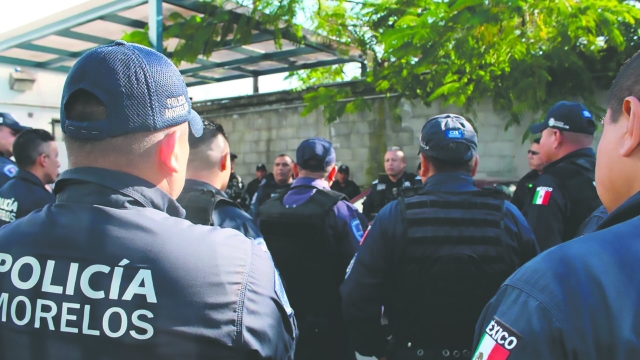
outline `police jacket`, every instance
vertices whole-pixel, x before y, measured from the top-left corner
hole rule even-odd
[[[387,204],[392,201],[397,199],[401,194],[403,189],[406,189],[421,184],[421,180],[416,174],[405,172],[396,182],[392,181],[387,174],[381,174],[378,179],[373,182],[369,193],[363,204],[363,213],[371,222],[380,210]]]
[[[515,206],[522,212],[525,206],[531,202],[535,191],[534,184],[540,175],[540,173],[536,170],[532,170],[522,177],[517,184],[511,200],[511,203]]]
[[[339,287],[343,280],[346,270],[358,247],[367,221],[350,203],[346,202],[343,194],[332,192],[325,180],[302,177],[294,181],[290,190],[264,203],[260,210],[260,227],[267,245],[285,284],[286,290],[300,327],[300,339],[297,345],[296,358],[305,359],[319,358],[317,352],[324,351],[322,358],[341,359],[348,342],[341,315]],[[317,336],[324,340],[319,341],[322,346],[314,351],[306,351],[315,341],[307,341],[310,336]],[[337,349],[335,353],[329,352],[330,348]]]
[[[266,201],[277,196],[282,193],[283,193],[291,187],[291,183],[286,184],[282,185],[277,183],[275,180],[273,173],[269,173],[261,183],[252,201],[250,214],[254,219],[258,218],[259,210],[260,206]]]
[[[476,353],[482,352],[485,360],[491,347],[509,356],[508,360],[537,359],[623,360],[640,358],[640,331],[637,320],[640,316],[638,301],[640,294],[640,248],[637,244],[640,240],[640,193],[637,193],[609,214],[599,226],[596,231],[548,250],[528,263],[506,281],[494,298],[488,303],[478,322],[475,335]]]
[[[353,180],[348,180],[344,186],[338,181],[334,181],[331,186],[331,190],[344,194],[350,200],[358,196],[361,192],[359,187]]]
[[[1,187],[14,177],[18,170],[16,164],[10,159],[4,156],[0,152],[0,187]]]
[[[0,314],[6,314],[0,324],[0,359],[289,359],[293,351],[296,331],[296,323],[281,286],[270,255],[265,248],[234,230],[192,224],[182,218],[185,212],[172,198],[149,182],[129,174],[97,168],[74,168],[63,173],[55,186],[56,202],[0,229]]]
[[[219,226],[223,228],[229,228],[237,230],[249,238],[256,239],[262,238],[259,230],[251,216],[241,209],[237,203],[231,200],[221,191],[208,183],[191,179],[186,179],[183,191],[176,201],[183,207],[186,212],[185,218],[195,224]]]
[[[0,188],[0,226],[7,224],[25,216],[35,210],[43,208],[46,205],[55,202],[55,196],[47,190],[41,180],[32,173],[26,170],[19,170],[13,179]]]
[[[244,188],[244,184],[241,177],[234,172],[230,174],[229,182],[226,191],[227,197],[233,201],[238,202],[241,200],[243,194]]]
[[[597,194],[595,186],[595,152],[590,148],[584,148],[573,152],[545,166],[543,173],[534,183],[535,193],[530,203],[526,205],[523,213],[532,229],[542,251],[574,238],[580,225],[602,204]]]
[[[608,216],[608,212],[604,206],[601,206],[592,213],[583,223],[577,231],[576,238],[587,234],[595,231],[601,222]]]
[[[415,196],[392,202],[383,208],[365,236],[341,289],[343,313],[354,349],[362,355],[382,357],[386,355],[391,359],[445,359],[449,357],[469,357],[477,318],[486,303],[509,275],[539,252],[531,230],[520,213],[512,204],[501,199],[495,199],[474,187],[472,176],[460,172],[435,174],[426,180],[423,191]],[[380,314],[383,305],[396,346],[387,350],[387,337],[380,324]]]

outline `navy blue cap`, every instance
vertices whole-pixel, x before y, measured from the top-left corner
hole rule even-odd
[[[0,112],[0,126],[5,126],[17,132],[20,132],[25,130],[30,129],[30,127],[22,126],[12,115],[8,113],[4,113]]]
[[[266,165],[261,163],[256,166],[256,171],[267,171]]]
[[[317,138],[305,139],[298,147],[296,153],[296,161],[299,167],[305,170],[316,171],[323,171],[335,163],[336,159],[335,151],[332,146],[331,142],[323,138]]]
[[[63,91],[60,114],[61,128],[67,136],[80,139],[97,140],[134,133],[160,130],[189,122],[191,130],[196,137],[202,136],[203,124],[199,115],[192,108],[186,85],[179,71],[167,57],[149,48],[117,40],[114,44],[101,46],[88,51],[77,61],[68,74]],[[86,121],[68,118],[65,112],[65,105],[71,94],[81,88],[97,96],[106,106],[107,118],[95,121]]]
[[[458,162],[469,161],[475,156],[477,148],[477,136],[475,131],[469,122],[461,116],[453,114],[444,114],[433,117],[426,122],[421,131],[420,140],[420,152],[424,154],[441,160]],[[453,153],[442,148],[446,145],[457,142],[464,143],[469,146],[469,151],[462,153]]]
[[[349,166],[345,165],[341,165],[338,169],[339,174],[340,173],[344,173],[348,174],[350,173],[350,169]]]
[[[537,134],[542,132],[548,128],[553,128],[563,131],[593,135],[595,131],[596,127],[595,121],[591,112],[581,103],[561,101],[555,104],[546,114],[544,122],[535,124],[530,127],[530,133]]]

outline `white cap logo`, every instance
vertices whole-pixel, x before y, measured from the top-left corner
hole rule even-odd
[[[550,118],[548,122],[548,124],[550,127],[555,125],[555,120],[554,118]]]

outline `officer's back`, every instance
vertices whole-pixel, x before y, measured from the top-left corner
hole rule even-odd
[[[70,169],[62,174],[55,188],[56,202],[0,229],[0,313],[9,315],[0,324],[0,359],[156,359],[201,358],[239,359],[256,358],[288,358],[293,348],[295,324],[268,252],[236,231],[192,224],[182,218],[185,211],[173,200],[182,190],[188,153],[188,131],[200,136],[203,127],[200,117],[191,109],[186,87],[178,71],[167,58],[151,49],[118,41],[114,45],[102,46],[87,52],[71,69],[64,87],[61,112],[61,124],[64,131]]]
[[[549,249],[528,263],[507,280],[485,309],[478,322],[475,340],[477,347],[475,358],[491,358],[494,349],[507,359],[542,359],[617,360],[640,359],[640,328],[637,320],[640,316],[640,245],[640,185],[637,175],[640,171],[640,125],[640,54],[636,54],[624,65],[611,85],[602,135],[598,147],[596,173],[597,190],[609,215],[597,226],[596,231]]]
[[[544,122],[532,125],[531,133],[542,133],[539,149],[542,160],[546,163],[541,176],[537,178],[533,186],[535,192],[532,199],[525,207],[523,212],[534,233],[542,251],[574,238],[581,224],[602,204],[596,191],[595,182],[595,155],[591,146],[595,129],[595,122],[591,113],[580,103],[562,101],[556,104],[548,111]]]
[[[260,209],[260,229],[283,279],[300,327],[300,336],[296,347],[296,358],[308,360],[317,359],[353,359],[355,354],[349,347],[341,315],[339,289],[348,265],[355,253],[363,234],[362,226],[366,224],[366,220],[346,199],[344,195],[330,190],[328,181],[332,181],[336,173],[335,152],[330,142],[322,138],[304,140],[297,149],[295,169],[299,169],[299,177],[294,181],[290,190],[266,202]]]
[[[58,160],[58,152],[54,137],[47,131],[40,129],[29,129],[20,133],[14,142],[13,151],[19,170],[15,176],[0,189],[0,226],[7,224],[27,215],[31,212],[55,201],[55,197],[49,190],[45,188],[45,184],[51,184],[55,182],[60,164]]]
[[[252,217],[242,210],[239,204],[228,197],[226,193],[221,190],[226,188],[229,184],[229,174],[231,170],[230,161],[230,148],[224,128],[218,123],[206,121],[204,125],[203,134],[199,138],[190,133],[189,138],[190,153],[187,166],[185,186],[177,201],[186,211],[186,219],[195,224],[211,225],[238,230],[246,236],[255,239],[262,237]]]
[[[383,208],[366,235],[341,290],[343,301],[343,312],[353,344],[361,354],[392,359],[432,359],[469,358],[476,321],[483,307],[507,277],[523,264],[538,254],[538,249],[530,229],[517,209],[491,190],[477,190],[472,182],[478,165],[476,134],[470,124],[458,115],[446,114],[430,119],[422,129],[420,148],[422,165],[421,174],[426,180],[424,187],[413,196],[402,197]],[[383,306],[393,338],[392,343],[386,340],[380,324],[380,311]]]

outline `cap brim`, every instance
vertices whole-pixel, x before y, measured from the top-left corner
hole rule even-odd
[[[10,126],[5,124],[3,124],[14,131],[19,132],[17,133],[27,130],[32,129],[31,127],[19,125],[19,124],[14,125]]]
[[[538,134],[542,132],[547,128],[548,128],[548,124],[546,122],[543,122],[532,125],[529,129],[530,133],[534,134]]]
[[[188,120],[191,131],[195,137],[200,137],[203,133],[203,122],[200,116],[196,111],[193,110],[192,109]]]

